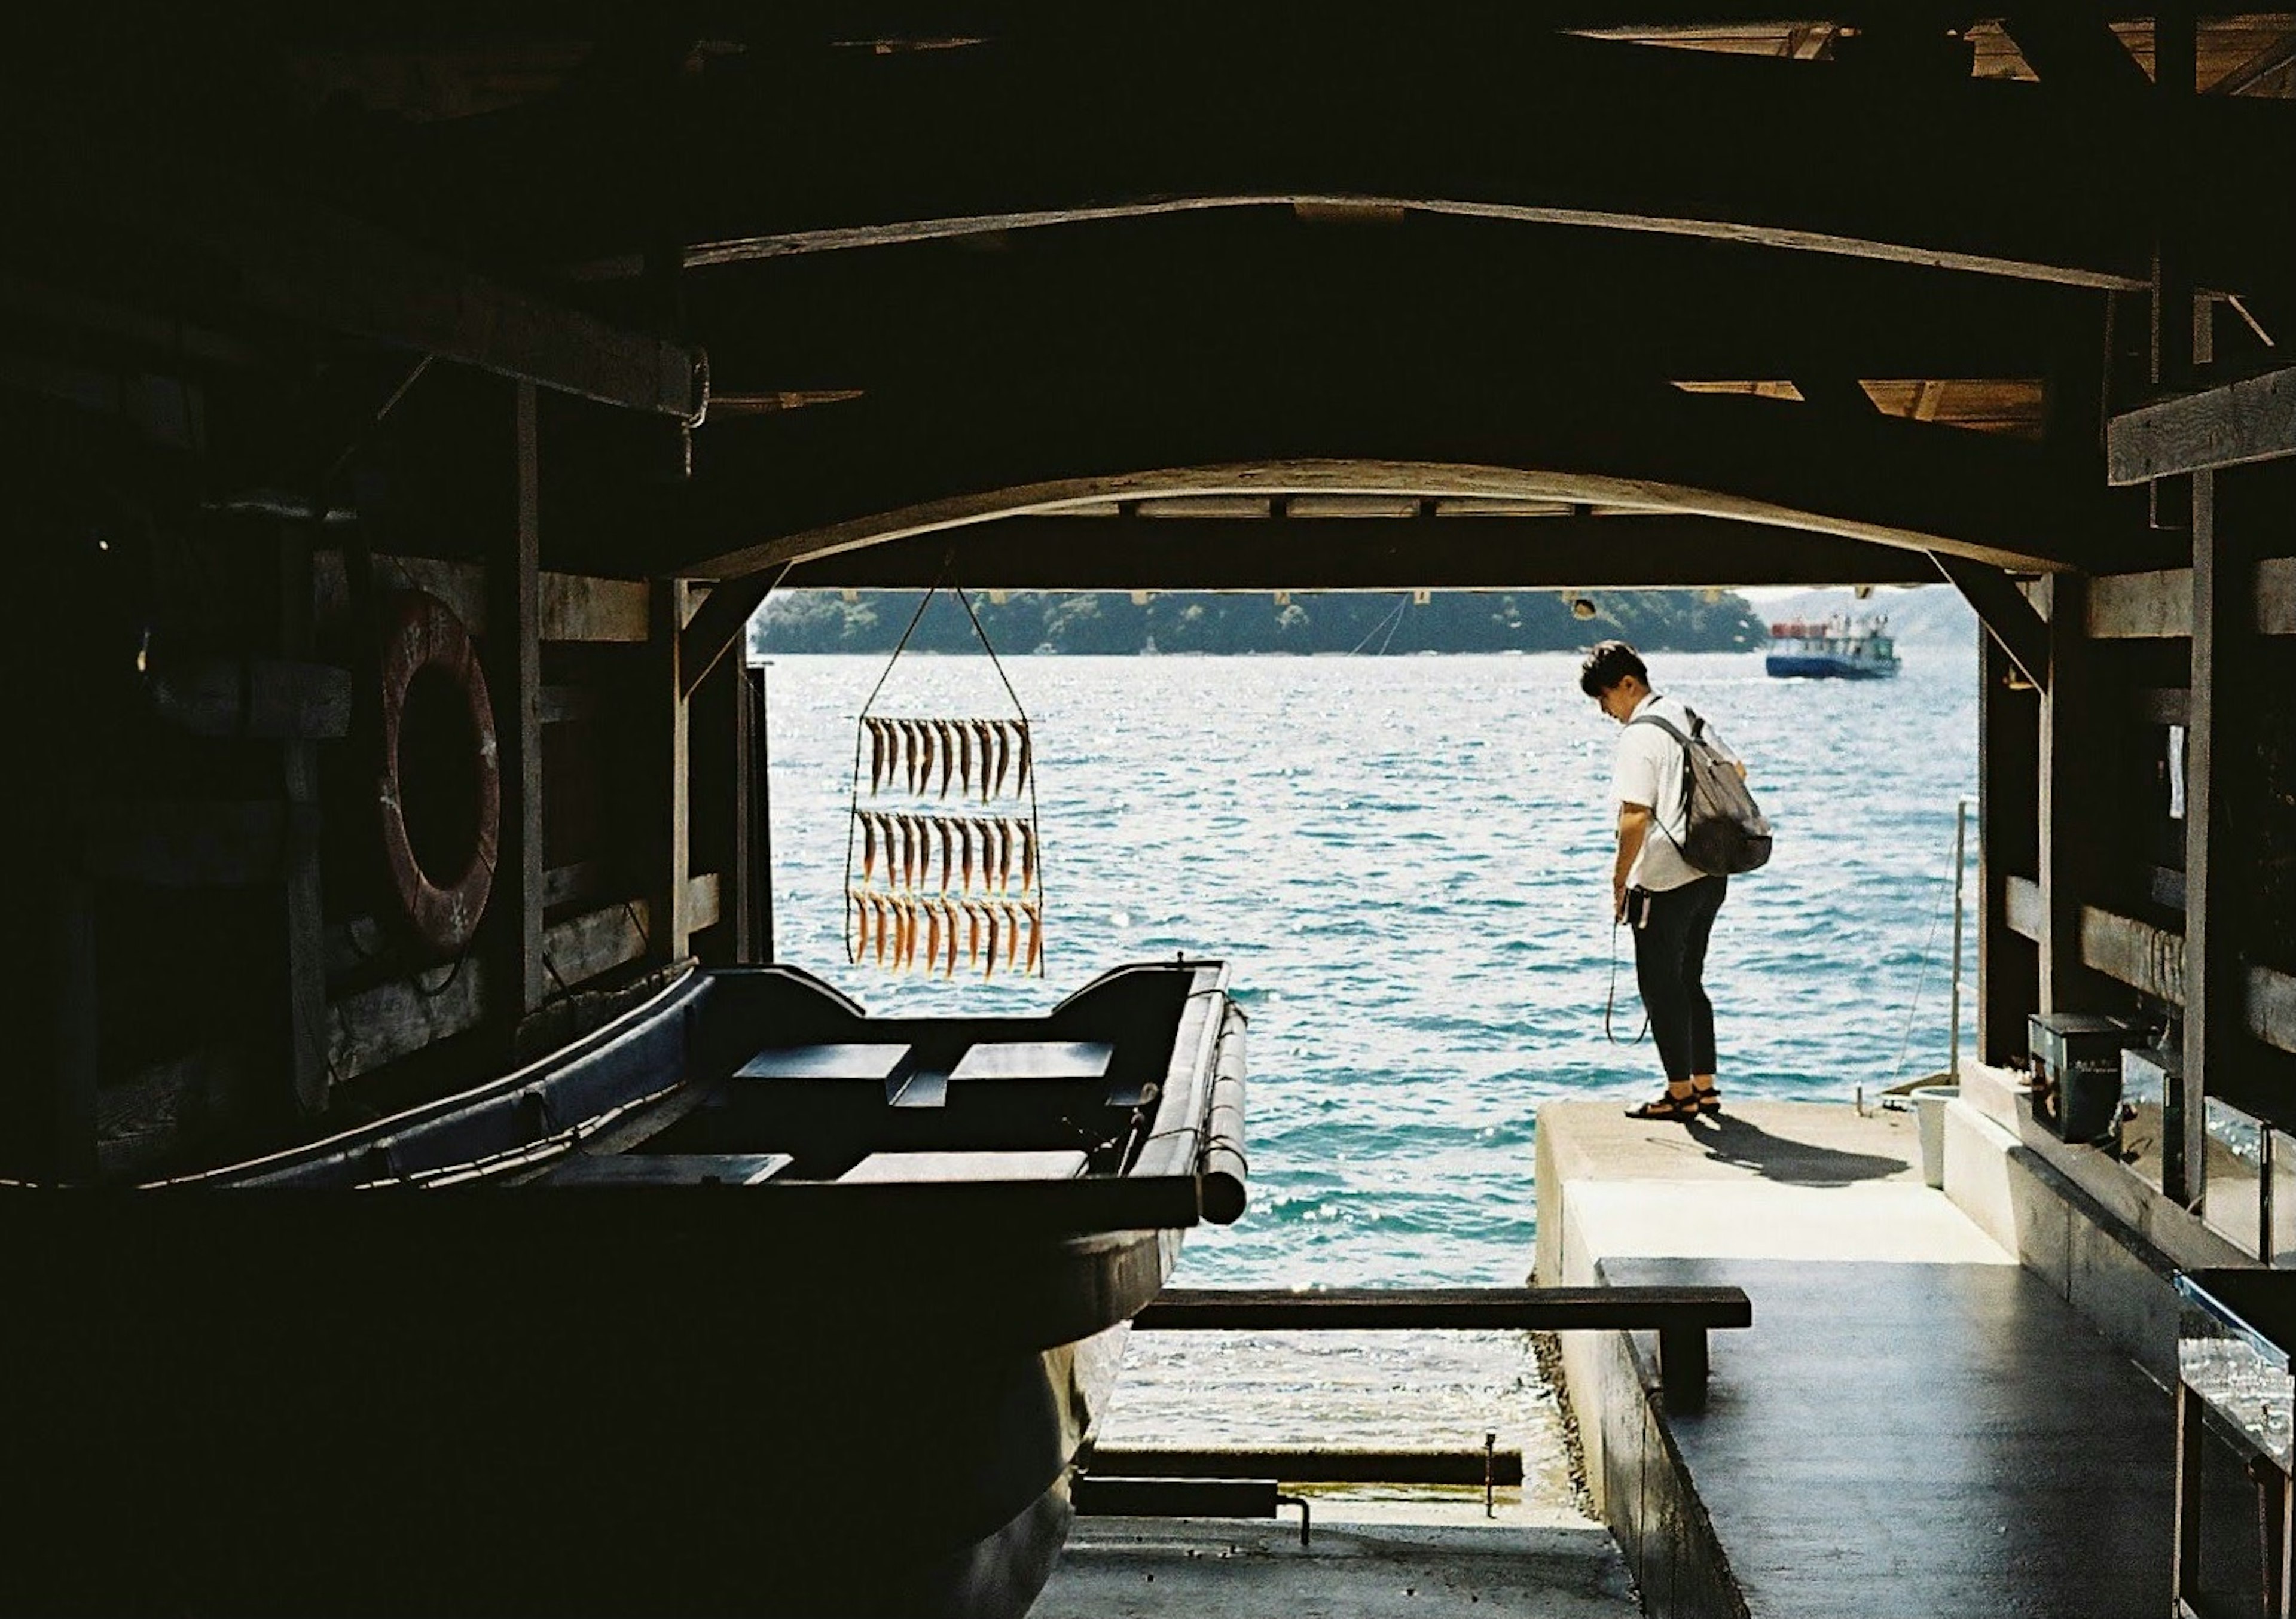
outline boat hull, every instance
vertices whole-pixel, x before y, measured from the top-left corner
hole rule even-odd
[[[1898,662],[1838,657],[1823,654],[1772,653],[1766,656],[1767,673],[1773,678],[1866,679],[1890,678],[1899,674]]]
[[[0,1426],[12,1470],[43,1488],[11,1521],[6,1611],[364,1615],[611,1613],[1012,1615],[1026,1610],[1066,1535],[1070,1467],[1113,1384],[1126,1326],[1170,1275],[1187,1225],[1241,1212],[1241,1017],[1228,1010],[1217,963],[1117,968],[1039,1020],[877,1020],[789,968],[702,973],[551,1058],[463,1095],[267,1158],[146,1189],[12,1189],[0,1215],[0,1276],[16,1309],[0,1341]],[[744,1078],[750,1065],[914,1051],[890,1080]],[[953,1071],[974,1050],[1018,1055],[1019,1068],[960,1082]],[[1033,1053],[1066,1064],[1102,1051],[1104,1070],[1037,1072]],[[134,1556],[90,1555],[93,1523]],[[1049,1159],[1073,1179],[1028,1179]],[[890,1158],[905,1174],[858,1175]]]

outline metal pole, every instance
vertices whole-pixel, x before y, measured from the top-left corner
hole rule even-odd
[[[1949,1054],[1949,1072],[1955,1082],[1959,1082],[1963,949],[1964,917],[1964,858],[1968,801],[1964,799],[1957,801],[1954,881],[1953,937],[1950,974]]]

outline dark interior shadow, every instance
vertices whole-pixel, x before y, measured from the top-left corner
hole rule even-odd
[[[1751,1170],[1767,1179],[1787,1184],[1818,1187],[1841,1186],[1897,1175],[1910,1168],[1910,1160],[1890,1155],[1847,1152],[1770,1134],[1746,1120],[1725,1114],[1710,1117],[1690,1127],[1689,1133],[1712,1160]]]

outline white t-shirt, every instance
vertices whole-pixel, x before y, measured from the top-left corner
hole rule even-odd
[[[1622,731],[1613,774],[1613,796],[1618,804],[1635,803],[1651,807],[1653,820],[1628,877],[1629,886],[1663,892],[1685,885],[1707,875],[1691,867],[1682,856],[1677,843],[1687,835],[1684,802],[1684,751],[1680,743],[1658,725],[1636,725],[1630,722],[1648,713],[1668,720],[1685,736],[1691,735],[1693,722],[1683,703],[1654,693],[1639,703]],[[1736,760],[1709,726],[1705,738],[1726,759]]]

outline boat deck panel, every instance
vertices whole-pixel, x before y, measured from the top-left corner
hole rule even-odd
[[[1113,1056],[1113,1045],[1103,1042],[1044,1041],[999,1041],[974,1043],[948,1076],[953,1083],[990,1081],[1086,1081],[1105,1079]]]
[[[882,1152],[871,1154],[839,1178],[841,1183],[902,1183],[1071,1179],[1082,1175],[1088,1159],[1081,1149],[999,1152]]]
[[[873,1042],[767,1048],[758,1052],[735,1071],[735,1078],[744,1080],[830,1080],[889,1081],[911,1058],[912,1048],[906,1043]]]
[[[734,1186],[755,1185],[767,1180],[789,1168],[795,1160],[787,1154],[637,1154],[568,1157],[537,1179],[537,1184],[553,1188],[602,1186],[697,1186],[715,1183]]]

